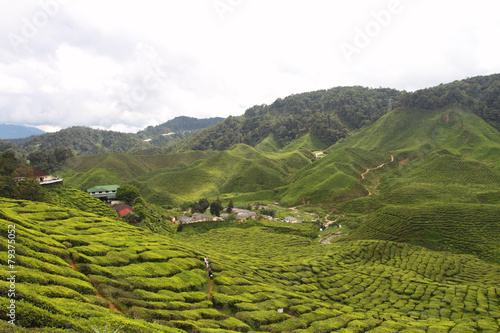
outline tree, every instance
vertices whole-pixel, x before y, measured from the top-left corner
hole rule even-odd
[[[193,204],[189,202],[185,202],[181,204],[180,207],[181,211],[187,211],[192,205]]]
[[[227,216],[226,221],[229,222],[236,221],[237,215],[236,213],[231,213]]]
[[[268,216],[270,216],[274,217],[276,213],[276,210],[269,208],[262,208],[259,210],[260,214]]]
[[[134,211],[136,216],[139,221],[144,221],[147,217],[147,209],[142,203],[138,203],[134,205]]]
[[[0,155],[0,175],[9,176],[11,176],[16,169],[18,168],[20,163],[13,152],[9,150],[1,154]]]
[[[17,185],[13,177],[7,176],[0,176],[0,197],[12,198],[16,189]]]
[[[223,207],[219,198],[216,199],[216,200],[211,203],[210,204],[210,211],[212,215],[219,216],[223,209]]]
[[[201,199],[197,202],[193,203],[193,204],[191,207],[192,212],[194,213],[198,212],[199,213],[204,213],[210,205],[208,199],[204,198],[202,199]]]
[[[228,214],[232,213],[233,207],[234,209],[234,204],[232,199],[231,198],[226,209],[226,211]]]
[[[140,197],[140,194],[139,189],[132,185],[123,185],[125,186],[120,186],[117,190],[116,197],[117,195],[117,199],[122,200],[128,203],[133,203],[136,198]]]
[[[18,187],[16,193],[13,195],[18,199],[36,201],[43,201],[45,197],[45,191],[40,184],[36,180],[32,179],[25,179],[18,182]]]

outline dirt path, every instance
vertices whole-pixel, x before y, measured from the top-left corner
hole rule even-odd
[[[70,256],[69,261],[70,259],[70,264],[73,270],[76,270],[76,266],[72,258]]]
[[[391,157],[391,161],[389,162],[384,163],[380,165],[375,168],[368,169],[363,173],[361,175],[361,179],[365,179],[365,175],[369,172],[373,170],[375,170],[381,168],[386,165],[394,161],[394,156],[391,154],[390,153]]]
[[[98,293],[97,295],[98,297],[103,299],[109,302],[109,308],[119,313],[122,313],[113,303],[108,301],[102,294]],[[71,267],[73,270],[77,270],[73,258],[70,257],[69,259]]]
[[[109,303],[109,308],[115,311],[116,312],[121,313],[121,311],[112,303],[108,301]],[[103,299],[107,301],[107,300],[102,294],[98,293],[97,295],[98,297]]]
[[[391,161],[389,162],[384,163],[380,165],[375,168],[371,168],[366,170],[365,172],[361,174],[361,180],[363,180],[365,179],[365,175],[371,171],[376,170],[394,161],[394,157],[391,153]],[[366,190],[368,191],[368,195],[366,196],[370,196],[373,194],[371,190],[367,187],[365,185]],[[378,179],[377,182],[377,184],[374,189],[378,189],[377,188],[380,183],[380,179]]]
[[[209,291],[207,293],[207,298],[209,302],[211,299],[214,283],[213,284],[213,279],[210,279],[210,284]]]

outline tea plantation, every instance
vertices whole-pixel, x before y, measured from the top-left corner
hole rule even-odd
[[[242,332],[259,331],[282,332],[498,332],[500,328],[500,267],[469,255],[436,252],[419,246],[383,240],[351,240],[321,246],[307,230],[307,226],[270,223],[247,227],[220,228],[192,235],[185,239],[162,236],[115,219],[81,211],[77,209],[19,200],[0,199],[0,220],[2,228],[2,265],[7,268],[7,225],[15,225],[16,307],[16,327],[7,322],[7,308],[10,283],[4,278],[1,284],[0,328],[6,332],[95,332],[92,327],[127,332]],[[206,255],[214,272],[213,281],[208,277],[203,259]]]

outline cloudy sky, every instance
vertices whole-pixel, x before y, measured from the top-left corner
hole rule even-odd
[[[340,86],[388,87],[410,91],[469,77],[500,72],[498,35],[500,31],[500,2],[488,0],[469,1],[451,0],[196,0],[52,0],[31,1],[1,0],[0,32],[0,122],[35,126],[50,132],[73,125],[132,132],[184,115],[202,118],[217,116],[241,115],[247,108],[257,104],[270,104],[277,98],[297,93]]]

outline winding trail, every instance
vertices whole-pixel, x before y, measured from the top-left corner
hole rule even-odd
[[[373,170],[375,170],[381,168],[386,165],[394,161],[394,156],[391,154],[390,153],[391,157],[391,161],[389,162],[384,163],[380,165],[375,168],[368,169],[363,173],[361,175],[361,179],[365,179],[365,175],[369,172]]]
[[[116,312],[121,313],[121,312],[113,303],[108,301],[102,294],[98,293],[97,295],[98,297],[103,299],[109,302],[109,308],[115,311]]]
[[[380,165],[375,168],[371,168],[366,170],[365,172],[361,174],[361,180],[363,180],[365,179],[365,175],[371,171],[379,169],[388,164],[394,161],[394,157],[393,154],[390,154],[391,158],[391,161],[389,162],[384,163]],[[366,190],[368,191],[368,195],[366,196],[370,196],[373,194],[371,190],[365,186]],[[374,189],[376,189],[380,183],[380,179],[378,179],[377,182],[377,184]]]
[[[213,287],[214,287],[213,279],[210,279],[210,284],[209,291],[207,293],[207,297],[208,301],[210,301],[212,296]]]
[[[103,299],[109,302],[109,308],[119,313],[122,313],[114,304],[105,298],[102,294],[98,293],[97,296],[98,297]],[[69,257],[70,264],[72,269],[75,270],[77,270],[75,263],[73,259],[74,258]]]

